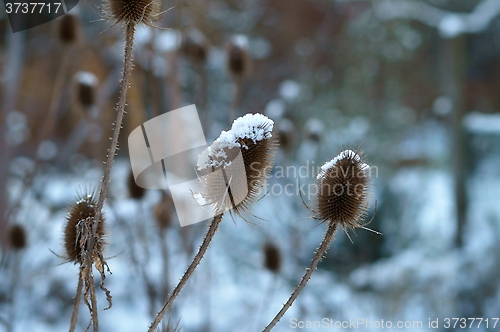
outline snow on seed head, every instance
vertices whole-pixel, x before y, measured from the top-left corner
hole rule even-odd
[[[240,215],[242,211],[246,211],[258,196],[274,164],[274,155],[277,143],[273,133],[274,122],[262,114],[248,114],[235,120],[229,131],[223,131],[213,144],[200,154],[197,165],[205,192],[203,196],[206,201],[215,205],[216,212],[221,213],[228,208],[233,212]],[[244,197],[240,197],[236,204],[233,199],[231,189],[246,189]],[[223,170],[224,176],[216,176],[210,174]],[[240,169],[245,170],[245,176],[241,175]],[[241,154],[241,158],[237,157]]]
[[[316,218],[325,222],[333,223],[337,223],[345,230],[349,228],[353,229],[364,226],[363,221],[367,214],[368,205],[369,181],[369,174],[367,174],[369,167],[364,161],[361,153],[350,150],[344,150],[334,158],[323,165],[320,172],[317,177],[319,188],[319,193],[317,197]]]

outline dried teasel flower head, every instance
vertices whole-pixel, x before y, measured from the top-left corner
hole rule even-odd
[[[292,120],[285,118],[281,118],[277,123],[277,130],[279,139],[279,143],[280,147],[286,152],[290,152],[294,147],[297,140],[295,126]]]
[[[77,201],[71,205],[67,217],[67,222],[64,233],[64,243],[67,257],[69,261],[81,264],[83,260],[81,248],[85,247],[87,239],[92,235],[92,231],[93,219],[96,213],[97,204],[97,200],[94,193],[81,195]],[[97,234],[98,240],[95,245],[97,251],[101,253],[104,245],[105,245],[104,238],[105,234],[104,217],[101,212],[100,220],[97,225]],[[94,262],[98,257],[91,257]]]
[[[324,122],[316,118],[311,118],[305,123],[304,128],[304,133],[307,139],[308,139],[314,142],[320,142],[323,136],[324,130]]]
[[[10,247],[16,251],[21,250],[26,247],[27,243],[27,239],[26,232],[23,226],[18,224],[13,224],[15,225],[10,226],[8,233]]]
[[[96,90],[98,85],[98,81],[97,77],[93,73],[86,71],[79,71],[74,75],[74,79],[76,87],[76,95],[78,103],[86,109],[90,108],[96,104]]]
[[[113,20],[115,24],[132,25],[134,26],[143,23],[153,28],[157,28],[156,21],[161,18],[162,13],[160,12],[161,8],[161,0],[105,0],[104,11],[107,19]]]
[[[145,189],[137,185],[132,170],[131,170],[129,174],[128,181],[128,189],[130,197],[134,199],[139,200],[143,197],[145,193]]]
[[[264,259],[264,267],[270,271],[274,273],[278,273],[280,271],[282,258],[281,255],[280,249],[274,244],[270,242],[268,242],[264,245],[263,249],[265,261]]]
[[[162,198],[155,207],[154,213],[158,228],[162,231],[168,228],[172,225],[172,216],[175,209],[174,202],[169,192],[163,191],[162,194]]]
[[[79,41],[81,32],[80,30],[81,28],[79,18],[75,15],[71,13],[67,13],[60,18],[57,22],[57,28],[56,30],[57,36],[61,43],[68,45],[77,43]]]
[[[273,130],[274,122],[262,114],[248,114],[235,120],[229,132],[223,131],[210,147],[206,149],[199,155],[197,165],[204,192],[200,194],[206,203],[214,205],[215,214],[220,214],[228,210],[233,214],[242,216],[242,212],[249,213],[248,209],[258,196],[274,164],[274,158],[277,142]]]
[[[318,190],[316,213],[316,219],[330,223],[337,223],[345,231],[359,227],[364,228],[365,224],[363,221],[367,214],[369,190],[369,165],[365,163],[361,152],[348,149],[343,151],[334,158],[323,165],[320,172],[317,177],[319,187]]]
[[[232,37],[228,44],[226,48],[227,66],[230,73],[234,76],[240,78],[246,77],[250,75],[252,64],[252,60],[248,48],[249,43],[248,38],[244,35],[239,34]]]
[[[184,55],[189,58],[193,61],[200,64],[205,62],[208,54],[209,44],[206,38],[198,29],[192,29],[183,35],[182,39],[181,50]]]

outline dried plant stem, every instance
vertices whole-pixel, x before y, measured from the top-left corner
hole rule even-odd
[[[101,185],[99,197],[96,209],[96,216],[94,217],[93,232],[94,238],[97,234],[97,229],[98,221],[101,215],[103,206],[107,195],[110,179],[110,175],[116,153],[118,143],[118,139],[125,111],[126,99],[133,64],[133,57],[132,52],[134,39],[135,25],[128,23],[125,28],[125,47],[124,64],[120,89],[119,99],[117,109],[117,118],[114,127],[113,135],[111,139],[111,143],[106,162],[106,165]]]
[[[106,291],[107,297],[110,293],[103,287],[104,271],[105,264],[99,252],[95,248],[96,244],[96,238],[98,241],[98,225],[101,218],[103,205],[107,195],[110,179],[110,175],[117,148],[119,135],[125,111],[126,98],[132,67],[133,56],[132,55],[135,27],[132,23],[125,26],[125,43],[124,66],[123,68],[119,99],[117,107],[117,116],[112,137],[100,190],[99,197],[96,207],[96,211],[92,225],[92,231],[86,242],[86,253],[83,263],[80,268],[84,278],[85,288],[90,294],[91,305],[89,306],[86,296],[85,297],[86,304],[90,307],[94,332],[98,331],[97,299],[96,298],[91,255],[98,254],[99,271],[101,275],[101,289]],[[108,301],[111,307],[110,299],[108,296]]]
[[[165,235],[165,230],[163,230],[160,234],[161,253],[162,255],[163,268],[164,282],[161,291],[161,298],[167,298],[168,296],[168,289],[170,288],[169,283],[170,268],[169,265],[169,256],[168,243]]]
[[[259,325],[262,319],[263,313],[265,308],[267,308],[269,303],[272,303],[273,298],[277,283],[278,279],[278,274],[273,274],[272,279],[270,280],[266,290],[264,293],[263,301],[258,312],[258,313],[256,321],[256,325]],[[254,330],[258,330],[258,326],[256,326]]]
[[[78,314],[81,296],[83,285],[82,273],[80,271],[76,295],[74,305],[70,328],[69,330],[70,332],[74,332],[78,318]]]
[[[204,64],[198,64],[197,69],[199,73],[201,82],[200,83],[198,94],[199,103],[202,114],[202,124],[205,130],[208,131],[210,127],[210,120],[207,107],[207,71]]]
[[[222,219],[222,214],[221,214],[214,217],[210,225],[202,244],[199,249],[193,260],[173,291],[160,311],[149,328],[148,332],[155,332],[161,321],[165,315],[168,310],[171,306],[176,298],[180,293],[187,281],[191,276],[202,259],[208,248],[217,230]]]
[[[241,97],[242,86],[243,82],[243,78],[240,76],[236,76],[234,79],[235,91],[234,98],[232,104],[231,110],[229,116],[229,124],[233,123],[232,122],[236,117],[237,113],[237,109],[238,109]]]
[[[94,332],[98,332],[98,320],[97,305],[97,301],[95,292],[95,288],[93,275],[92,271],[92,267],[90,264],[88,274],[88,286],[90,294],[91,302],[91,315],[92,319],[93,329]]]
[[[322,242],[318,248],[310,266],[306,269],[306,273],[304,275],[302,279],[288,300],[283,306],[282,308],[274,318],[269,324],[262,332],[269,332],[279,321],[283,317],[286,312],[291,306],[312,276],[312,274],[316,269],[319,262],[328,249],[332,240],[334,235],[337,228],[337,223],[330,222]]]

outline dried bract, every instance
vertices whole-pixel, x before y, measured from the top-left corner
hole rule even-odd
[[[87,241],[92,235],[92,228],[94,217],[96,213],[97,202],[95,198],[94,194],[87,194],[79,198],[71,207],[67,217],[67,222],[64,233],[64,243],[67,257],[71,262],[82,264],[83,260],[84,250]],[[98,253],[102,253],[103,246],[105,245],[104,238],[105,234],[104,219],[101,213],[101,216],[97,225],[97,240],[94,248]],[[96,254],[92,252],[92,262],[95,262],[98,258]]]

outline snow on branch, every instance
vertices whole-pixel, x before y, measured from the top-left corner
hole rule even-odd
[[[471,13],[460,13],[452,12],[440,9],[421,1],[406,0],[388,1],[373,2],[374,13],[382,20],[388,20],[400,18],[407,18],[416,20],[430,26],[438,29],[443,38],[453,38],[463,33],[476,33],[485,29],[491,22],[494,18],[500,14],[500,0],[485,0],[478,4]]]

